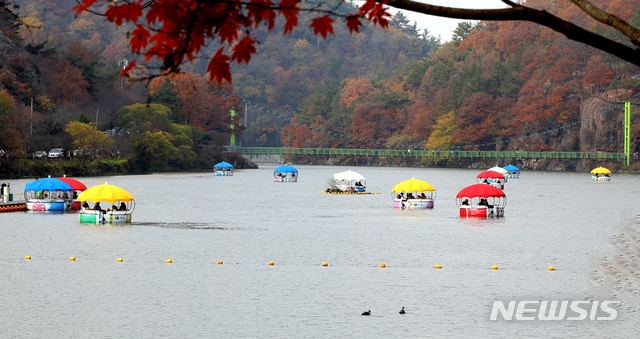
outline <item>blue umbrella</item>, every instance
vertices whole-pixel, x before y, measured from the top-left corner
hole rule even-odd
[[[229,168],[233,169],[234,167],[233,165],[227,162],[221,162],[214,165],[214,169],[217,168]]]
[[[519,168],[513,165],[506,165],[508,166],[504,166],[503,168],[508,171],[512,172],[513,171],[519,171]]]
[[[46,178],[42,179],[27,183],[25,187],[25,191],[39,191],[43,190],[48,191],[71,191],[73,190],[71,186],[65,182],[54,178]]]
[[[281,173],[298,173],[298,171],[295,167],[287,165],[282,165],[284,166],[277,167],[274,171],[274,172]]]

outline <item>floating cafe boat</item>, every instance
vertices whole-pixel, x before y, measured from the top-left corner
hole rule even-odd
[[[234,167],[232,164],[223,161],[214,165],[213,169],[215,177],[216,176],[233,176],[233,173]]]
[[[609,169],[602,167],[596,167],[598,168],[594,168],[591,172],[591,180],[594,181],[610,181],[611,177],[610,179],[611,172]]]
[[[366,191],[366,179],[360,174],[353,171],[349,170],[347,171],[334,174],[333,179],[328,180],[331,187],[326,189],[323,193],[330,194],[380,194],[380,192],[370,192]]]
[[[134,197],[127,191],[117,186],[106,183],[100,185],[94,186],[87,189],[78,196],[78,200],[82,201],[82,206],[78,216],[81,223],[98,224],[130,223],[135,205]]]
[[[459,191],[456,196],[456,203],[459,209],[459,216],[463,218],[477,217],[477,218],[500,217],[504,217],[504,210],[507,201],[504,191],[493,186],[482,183],[477,183],[466,187]]]
[[[436,188],[429,183],[418,179],[414,178],[400,182],[392,188],[392,198],[394,202],[394,208],[405,209],[432,209],[434,206],[434,202],[436,195]]]
[[[294,167],[286,164],[278,167],[274,170],[274,182],[297,182],[298,176],[298,170]]]
[[[57,179],[48,177],[27,183],[25,186],[24,196],[27,210],[31,211],[46,212],[61,212],[71,210],[72,201],[74,200],[73,195],[74,189],[67,183]]]
[[[498,172],[491,170],[487,170],[477,175],[477,182],[480,183],[488,184],[500,189],[504,189],[504,182],[506,182],[506,179],[504,175]]]
[[[512,178],[516,179],[519,178],[520,173],[520,169],[517,167],[513,165],[510,164],[503,167],[503,169],[507,171],[507,174],[504,176],[507,178]]]
[[[360,193],[366,192],[366,180],[363,176],[356,172],[350,170],[334,174],[333,179],[333,183],[335,187],[339,190],[343,192]]]

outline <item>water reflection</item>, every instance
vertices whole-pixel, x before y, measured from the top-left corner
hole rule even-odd
[[[247,231],[266,230],[264,229],[254,228],[236,227],[220,226],[210,223],[179,222],[170,223],[162,222],[135,222],[129,226],[155,227],[165,228],[186,229],[213,230],[241,231]]]

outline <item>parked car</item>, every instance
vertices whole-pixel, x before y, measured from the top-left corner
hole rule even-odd
[[[37,151],[33,153],[33,158],[36,159],[42,159],[47,158],[48,154],[46,151]]]
[[[59,158],[63,158],[64,156],[63,149],[61,148],[54,148],[49,151],[48,156],[50,159]]]

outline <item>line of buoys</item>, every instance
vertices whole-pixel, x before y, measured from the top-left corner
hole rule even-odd
[[[549,271],[554,271],[557,269],[553,266],[548,266],[547,269]],[[437,269],[441,269],[443,265],[439,264],[435,264],[433,267]],[[493,270],[498,270],[500,266],[496,265],[492,265],[491,268]],[[173,259],[169,258],[164,262],[169,264],[173,263]],[[325,261],[320,264],[321,266],[326,267],[330,265]],[[32,260],[32,256],[26,255],[24,260]],[[223,265],[224,261],[219,259],[216,263],[219,265]],[[275,262],[270,260],[267,264],[270,266],[274,266]],[[69,261],[76,261],[76,257],[74,256],[69,257]],[[386,263],[380,263],[379,266],[381,268],[386,268]],[[121,257],[117,258],[117,262],[124,262],[124,259]]]
[[[0,206],[0,212],[5,212],[22,211],[26,211],[27,209],[26,204],[13,204],[11,205],[4,205]]]

